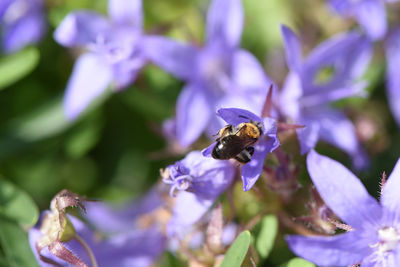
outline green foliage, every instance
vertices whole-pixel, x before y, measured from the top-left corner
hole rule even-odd
[[[292,259],[285,264],[281,266],[283,267],[314,267],[316,266],[312,263],[300,258],[294,258]]]
[[[4,258],[0,257],[0,266],[8,266],[12,267],[29,266],[35,267],[37,264],[29,244],[27,233],[23,230],[21,226],[31,226],[38,220],[38,210],[32,199],[23,191],[19,189],[9,182],[0,177],[0,242],[2,250],[4,253]]]
[[[236,267],[236,266],[240,267],[245,258],[246,255],[250,245],[251,239],[251,235],[249,231],[244,231],[238,236],[234,242],[230,247],[224,257],[224,259],[221,265],[221,267]]]
[[[0,216],[0,240],[5,256],[4,260],[8,264],[5,266],[14,267],[18,267],[27,266],[34,267],[38,266],[37,262],[30,247],[28,239],[27,233],[13,221],[7,219]],[[0,260],[0,264],[1,264],[3,260]]]
[[[37,222],[38,216],[38,209],[33,201],[28,194],[14,186],[14,185],[0,177],[0,216],[13,220],[18,223],[25,226],[31,226]]]
[[[255,246],[257,250],[257,251],[262,258],[267,258],[273,247],[274,243],[278,230],[278,220],[275,215],[267,215],[262,219],[260,223],[261,227],[260,231],[256,237],[255,239],[256,241]]]
[[[0,90],[5,88],[9,86],[22,78],[27,75],[36,67],[39,62],[40,57],[39,52],[36,48],[31,47],[23,50],[17,53],[0,57]]]

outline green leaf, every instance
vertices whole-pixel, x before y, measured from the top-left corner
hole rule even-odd
[[[60,133],[69,127],[71,123],[67,121],[64,114],[62,102],[62,97],[60,96],[43,105],[27,115],[17,119],[11,122],[10,128],[10,132],[14,133],[14,136],[19,138],[24,141],[31,142],[37,141],[46,138],[53,136]]]
[[[316,266],[312,263],[300,258],[294,258],[289,261],[288,261],[286,265],[283,266],[287,267],[314,267]]]
[[[236,267],[234,266],[240,267],[245,258],[246,255],[250,245],[251,240],[251,236],[250,232],[246,230],[239,235],[231,246],[228,250],[221,265],[221,267]]]
[[[40,57],[39,52],[36,48],[31,47],[23,50],[17,53],[5,56],[0,58],[0,90],[5,88],[15,82],[19,80],[31,72],[37,65]]]
[[[24,226],[30,226],[36,223],[38,218],[39,212],[37,207],[29,195],[23,191],[19,189],[9,182],[1,178],[0,179],[0,215],[9,219],[14,220]]]
[[[261,221],[261,228],[259,234],[257,235],[256,242],[256,249],[262,258],[267,258],[273,247],[275,239],[277,234],[278,228],[278,221],[275,215],[266,215]]]
[[[16,223],[0,216],[0,240],[2,247],[4,253],[8,262],[7,266],[14,267],[26,266],[39,267],[33,253],[29,244],[27,233],[22,230],[20,226]]]

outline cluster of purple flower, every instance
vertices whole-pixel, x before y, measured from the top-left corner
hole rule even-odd
[[[187,149],[204,133],[211,138],[226,124],[238,127],[245,123],[258,123],[261,132],[255,141],[250,161],[240,166],[233,160],[218,160],[211,158],[216,142],[201,151],[192,151],[183,159],[161,171],[162,181],[143,199],[118,210],[101,203],[86,202],[87,213],[84,217],[92,227],[73,217],[64,215],[64,208],[52,207],[41,220],[41,228],[31,229],[30,239],[38,260],[43,265],[56,263],[63,266],[68,262],[84,267],[87,262],[101,266],[149,266],[166,249],[174,251],[188,235],[198,231],[195,227],[201,220],[210,221],[209,213],[218,198],[234,184],[236,175],[242,179],[244,191],[250,191],[264,171],[268,171],[265,162],[268,155],[275,151],[279,160],[281,151],[278,132],[288,126],[296,131],[302,155],[307,153],[307,167],[311,178],[323,201],[346,224],[341,226],[348,232],[332,236],[287,236],[287,242],[295,254],[322,266],[339,266],[360,264],[364,266],[396,266],[400,261],[400,196],[396,191],[400,182],[400,161],[382,188],[381,205],[366,191],[359,179],[339,163],[317,153],[314,149],[320,139],[344,151],[352,157],[354,167],[360,168],[368,166],[368,158],[359,141],[353,124],[343,111],[333,108],[331,102],[354,96],[365,96],[365,89],[368,84],[362,77],[373,55],[373,41],[385,40],[387,61],[387,93],[393,115],[400,126],[400,77],[397,70],[400,64],[400,29],[387,30],[384,0],[331,0],[330,5],[339,14],[346,17],[355,17],[366,33],[355,30],[334,36],[320,44],[303,58],[300,40],[290,28],[282,25],[281,30],[289,72],[280,90],[265,73],[261,65],[251,53],[240,48],[240,43],[244,18],[241,0],[213,0],[207,14],[205,45],[200,47],[163,37],[144,33],[142,4],[140,0],[109,0],[109,19],[90,11],[77,11],[66,16],[54,33],[55,41],[66,47],[78,47],[84,50],[77,60],[67,86],[64,102],[66,116],[71,120],[76,119],[94,99],[102,94],[110,84],[119,91],[133,83],[139,72],[149,61],[186,83],[177,100],[175,117],[170,120],[170,137]],[[5,0],[0,3],[0,22],[4,52],[13,52],[28,44],[37,42],[44,32],[45,26],[41,1]],[[317,78],[323,70],[332,70],[330,77],[322,81]],[[293,172],[281,162],[286,175]],[[266,90],[273,83],[274,93]],[[67,229],[74,232],[66,237]],[[329,223],[331,216],[325,216]]]

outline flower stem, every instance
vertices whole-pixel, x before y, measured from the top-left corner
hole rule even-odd
[[[98,267],[98,265],[95,257],[92,251],[85,241],[80,237],[77,235],[75,235],[75,239],[80,243],[87,253],[89,257],[92,264],[92,267]]]

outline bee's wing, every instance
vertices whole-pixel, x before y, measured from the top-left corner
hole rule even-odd
[[[234,157],[242,151],[249,146],[253,145],[257,140],[246,138],[241,137],[236,135],[232,135],[224,138],[225,144],[226,144],[225,149],[225,153],[231,157]]]

